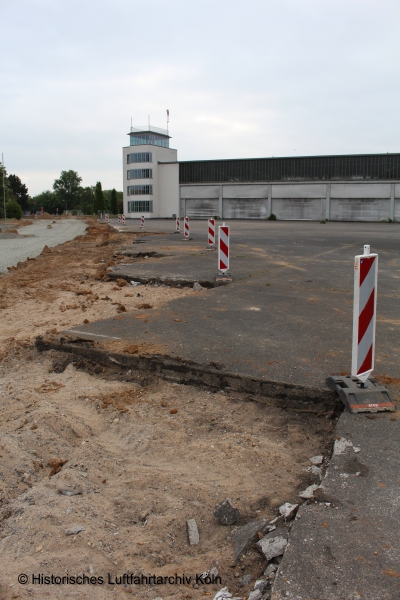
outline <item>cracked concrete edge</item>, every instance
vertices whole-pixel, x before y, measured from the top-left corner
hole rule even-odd
[[[212,388],[229,392],[247,393],[252,396],[257,396],[273,398],[279,406],[285,409],[318,414],[325,414],[342,408],[342,404],[336,395],[328,389],[323,389],[276,381],[260,379],[248,376],[223,371],[204,364],[160,354],[140,354],[136,356],[112,352],[93,347],[95,341],[75,336],[47,334],[36,338],[35,345],[40,352],[51,350],[57,350],[104,366],[138,370],[144,372],[153,374],[166,380],[184,384]]]

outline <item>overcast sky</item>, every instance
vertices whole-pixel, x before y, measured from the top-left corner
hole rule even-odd
[[[149,114],[152,125],[166,128],[166,109],[170,110],[171,147],[178,149],[178,160],[326,154],[398,152],[400,148],[400,0],[151,0],[0,0],[0,147],[8,173],[16,173],[28,187],[31,195],[50,188],[62,170],[75,169],[83,178],[82,185],[93,185],[100,179],[104,189],[122,189],[122,147],[128,145],[131,116],[135,125],[146,124]]]

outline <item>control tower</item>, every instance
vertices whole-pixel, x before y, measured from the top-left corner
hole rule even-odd
[[[167,130],[150,126],[144,127],[132,127],[129,133],[130,145],[123,148],[123,201],[125,218],[140,218],[142,214],[147,218],[170,218],[179,212],[179,165],[177,159],[177,150],[170,148],[170,136]]]

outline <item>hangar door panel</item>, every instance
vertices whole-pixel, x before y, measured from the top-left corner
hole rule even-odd
[[[228,218],[247,219],[253,218],[258,219],[267,217],[267,200],[264,198],[246,198],[226,199],[223,199],[223,218],[230,219]]]
[[[193,199],[186,199],[185,203],[186,205],[186,215],[193,219],[207,219],[218,215],[218,199],[207,199],[203,198],[197,199],[191,198]]]
[[[278,220],[320,220],[322,215],[321,202],[321,198],[279,198],[281,199],[272,198],[272,213],[275,214]]]
[[[351,198],[332,199],[331,197],[330,216],[330,220],[351,221],[378,221],[388,219],[390,199],[373,199],[365,198],[361,199]]]

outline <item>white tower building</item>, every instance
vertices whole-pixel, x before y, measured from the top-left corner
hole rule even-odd
[[[140,218],[141,214],[148,218],[171,218],[173,214],[179,214],[179,165],[177,159],[177,150],[169,148],[170,137],[167,130],[149,126],[147,127],[131,127],[130,135],[130,145],[123,148],[123,205],[126,218]]]

